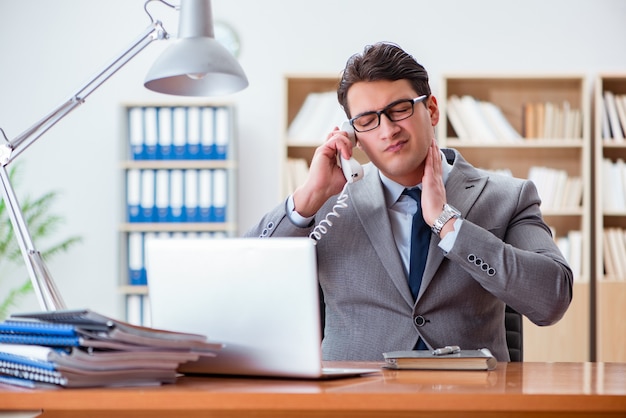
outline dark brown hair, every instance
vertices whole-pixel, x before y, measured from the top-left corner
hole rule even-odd
[[[407,79],[418,95],[431,95],[427,72],[423,66],[396,44],[385,42],[381,42],[371,45],[367,45],[362,53],[351,56],[348,60],[342,74],[337,93],[339,103],[343,108],[348,118],[352,117],[347,104],[347,94],[350,87],[357,82],[385,80],[393,81]]]

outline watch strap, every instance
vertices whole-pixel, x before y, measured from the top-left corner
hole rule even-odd
[[[450,205],[445,204],[442,212],[432,225],[431,230],[436,236],[440,236],[441,231],[447,222],[451,219],[455,218],[459,218],[461,214],[458,210]]]

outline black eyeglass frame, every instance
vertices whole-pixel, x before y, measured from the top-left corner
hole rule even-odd
[[[423,101],[430,96],[428,95],[422,95],[418,97],[413,99],[404,99],[398,100],[389,104],[379,111],[368,111],[357,115],[349,120],[350,124],[356,132],[360,132],[360,133],[372,131],[380,126],[381,119],[381,115],[385,115],[391,122],[396,122],[407,119],[414,114],[414,108],[415,104]],[[390,109],[399,104],[407,102],[411,103],[411,112],[410,114],[399,119],[395,119],[387,113]],[[362,130],[357,129],[354,125],[354,121],[359,118],[368,115],[377,115],[377,124],[373,127],[368,129]]]

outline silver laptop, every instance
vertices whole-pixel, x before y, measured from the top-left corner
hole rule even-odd
[[[203,357],[198,361],[185,364],[179,370],[184,373],[220,374],[303,378],[323,378],[359,375],[379,371],[375,369],[322,368],[321,337],[316,255],[314,244],[309,238],[227,238],[221,239],[199,238],[153,238],[146,241],[146,265],[153,327],[178,331],[204,334],[212,341],[225,344],[216,357]]]

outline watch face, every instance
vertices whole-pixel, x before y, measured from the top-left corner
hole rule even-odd
[[[240,41],[238,36],[236,32],[232,26],[222,21],[214,21],[214,31],[215,39],[223,45],[233,56],[238,57],[240,50]]]

